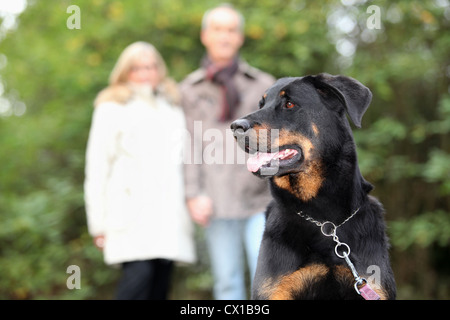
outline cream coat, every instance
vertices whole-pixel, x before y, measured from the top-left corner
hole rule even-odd
[[[124,105],[112,102],[102,102],[94,109],[86,156],[85,200],[89,233],[93,236],[105,234],[104,258],[107,265],[130,261],[161,258],[190,263],[196,261],[193,234],[193,227],[185,205],[182,163],[183,136],[185,127],[185,119],[181,109],[170,105],[163,98],[155,98],[153,103],[136,98]]]

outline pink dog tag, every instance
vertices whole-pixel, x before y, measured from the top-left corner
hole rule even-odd
[[[367,282],[364,286],[359,289],[359,291],[362,297],[366,300],[380,300],[380,296],[370,287],[368,283]]]

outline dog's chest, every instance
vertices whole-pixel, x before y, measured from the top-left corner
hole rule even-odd
[[[324,264],[313,263],[305,266],[291,273],[286,274],[275,279],[265,279],[258,289],[257,294],[262,298],[273,300],[282,300],[327,299],[358,299],[358,295],[353,287],[353,277],[349,269],[342,265],[328,266]]]

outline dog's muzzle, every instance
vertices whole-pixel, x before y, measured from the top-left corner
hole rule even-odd
[[[280,168],[284,169],[284,172],[291,172],[293,168],[298,168],[297,164],[302,161],[302,152],[300,146],[294,145],[274,146],[273,141],[278,140],[278,130],[259,129],[255,130],[254,123],[242,118],[235,121],[231,124],[231,128],[239,146],[250,155],[247,161],[247,169],[251,172],[261,175],[270,176],[281,173]],[[262,127],[258,123],[255,127]],[[274,130],[276,134],[273,135]]]

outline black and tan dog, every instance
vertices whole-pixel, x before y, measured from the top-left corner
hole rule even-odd
[[[357,276],[373,279],[371,286],[381,299],[395,299],[396,288],[388,253],[389,245],[385,230],[382,205],[373,197],[367,194],[374,188],[361,175],[357,160],[356,148],[346,113],[357,127],[361,127],[361,119],[369,105],[372,97],[370,90],[357,81],[349,77],[320,74],[315,76],[279,79],[262,97],[259,110],[233,122],[231,126],[240,146],[252,155],[247,162],[248,169],[258,176],[269,177],[273,199],[266,210],[267,218],[252,291],[252,299],[360,299],[359,287],[369,281],[356,281]],[[346,254],[355,268],[353,273],[345,259]]]

